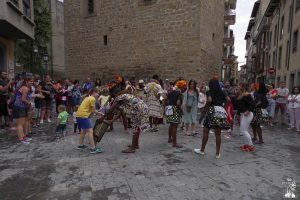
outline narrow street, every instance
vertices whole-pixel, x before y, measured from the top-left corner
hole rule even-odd
[[[6,200],[27,199],[46,199],[73,200],[80,199],[115,200],[120,199],[153,200],[182,199],[203,200],[240,199],[244,200],[283,199],[286,189],[283,184],[288,176],[295,179],[296,183],[300,183],[300,134],[286,130],[280,127],[264,129],[265,145],[256,146],[256,151],[252,153],[241,152],[239,147],[242,143],[242,139],[236,129],[231,140],[223,140],[221,159],[215,159],[214,140],[214,134],[210,135],[205,157],[193,153],[193,148],[199,147],[202,133],[194,137],[183,136],[183,131],[179,131],[179,142],[184,145],[184,149],[173,149],[167,142],[167,125],[162,125],[158,133],[144,133],[141,137],[139,150],[134,154],[122,154],[121,151],[130,141],[132,135],[123,133],[122,125],[117,121],[114,132],[105,134],[101,145],[105,150],[103,154],[90,155],[88,150],[77,150],[78,135],[68,135],[64,141],[56,142],[53,132],[54,127],[49,124],[45,124],[37,130],[30,145],[26,146],[18,143],[15,133],[9,132],[0,132],[0,199]],[[296,196],[300,196],[299,189],[296,189]]]

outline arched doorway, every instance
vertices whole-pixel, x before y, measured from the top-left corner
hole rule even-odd
[[[6,56],[6,48],[0,41],[0,71],[6,71],[7,68],[6,63],[7,65]]]

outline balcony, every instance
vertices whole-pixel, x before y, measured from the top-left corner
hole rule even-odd
[[[34,29],[33,14],[24,13],[23,5],[23,1],[3,0],[1,0],[0,3],[0,35],[10,38],[15,39],[21,39],[34,38]],[[33,1],[31,0],[32,1],[28,1],[31,5],[32,6],[28,9],[32,8],[33,10]],[[21,2],[19,3],[16,2]]]
[[[230,10],[225,11],[224,19],[225,23],[225,25],[234,25],[236,21],[236,14],[234,10],[228,9]]]
[[[223,42],[224,46],[234,46],[234,41],[235,41],[234,37],[225,37],[224,39],[223,37]]]
[[[255,31],[253,39],[254,41],[252,42],[257,42],[257,41],[261,34],[269,30],[270,28],[270,18],[268,17],[263,17],[263,18],[260,23],[257,30]]]
[[[233,65],[235,60],[233,59],[235,58],[223,58],[223,65]]]
[[[227,5],[232,9],[236,9],[236,6],[237,0],[225,0],[226,5]]]

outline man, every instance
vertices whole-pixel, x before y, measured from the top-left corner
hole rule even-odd
[[[2,116],[4,117],[5,123],[1,125],[1,128],[5,128],[6,125],[8,125],[8,116],[7,101],[9,97],[8,95],[8,91],[11,85],[14,84],[14,81],[10,81],[7,77],[7,73],[3,71],[2,73],[1,71],[0,84],[0,123],[2,123]]]
[[[77,148],[80,149],[84,149],[88,147],[82,143],[84,143],[85,134],[86,135],[87,135],[91,146],[90,150],[90,154],[94,154],[103,152],[103,149],[96,147],[94,140],[93,133],[93,129],[91,121],[91,119],[89,118],[92,113],[95,113],[100,115],[101,113],[96,110],[96,100],[98,97],[98,89],[93,89],[91,96],[85,98],[79,107],[76,113],[76,117],[79,129],[80,128],[81,128],[79,144]]]
[[[149,114],[150,127],[150,131],[155,132],[159,131],[158,130],[157,126],[159,118],[161,117],[161,112],[160,95],[161,91],[162,93],[162,88],[160,84],[159,83],[159,77],[158,75],[154,75],[150,81],[145,87],[146,97],[146,103],[150,111]],[[154,128],[153,126],[154,124]]]
[[[40,124],[43,124],[43,120],[45,119],[49,122],[47,123],[51,123],[51,119],[50,118],[52,103],[54,96],[55,91],[54,86],[52,82],[51,78],[48,74],[47,76],[46,74],[45,81],[41,83],[42,89],[41,91],[42,93],[45,97],[42,102],[41,119]]]
[[[277,92],[276,101],[275,113],[276,117],[275,118],[277,121],[278,123],[278,114],[279,110],[281,114],[281,124],[284,125],[286,124],[286,119],[285,121],[287,106],[288,101],[287,100],[289,95],[289,91],[286,87],[286,84],[283,80],[280,84],[280,87],[276,89],[278,93]]]
[[[90,94],[92,89],[93,89],[93,85],[91,81],[90,77],[87,77],[86,81],[83,85],[82,87],[82,91],[88,91],[89,95]]]
[[[138,81],[138,86],[136,90],[136,96],[142,100],[145,101],[145,92],[144,87],[145,89],[144,80],[143,81],[142,79]]]

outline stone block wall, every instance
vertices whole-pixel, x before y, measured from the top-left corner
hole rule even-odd
[[[201,81],[205,81],[213,75],[220,73],[222,51],[224,2],[219,0],[202,1],[198,0],[129,0],[124,1],[114,0],[100,0],[95,2],[95,14],[88,17],[85,13],[86,6],[83,1],[65,1],[65,50],[66,74],[73,79],[83,80],[87,75],[93,78],[100,78],[105,81],[110,79],[116,74],[121,74],[127,77],[135,76],[137,79],[142,78],[146,79],[157,73],[163,78],[174,79],[180,76],[188,79],[192,78]],[[107,45],[104,44],[104,37],[107,37]]]

